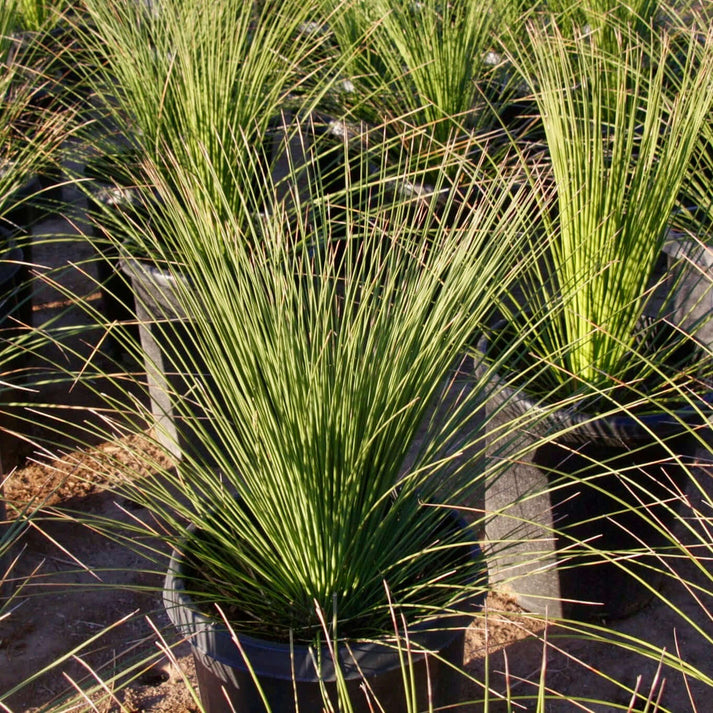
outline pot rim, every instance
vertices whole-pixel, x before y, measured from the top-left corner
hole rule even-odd
[[[547,406],[533,399],[526,389],[512,384],[494,370],[490,376],[492,386],[487,397],[501,407],[512,410],[514,414],[536,416],[535,427],[540,423],[547,424],[549,432],[563,431],[561,440],[581,441],[598,438],[613,446],[621,446],[636,441],[650,440],[652,431],[662,437],[678,434],[684,429],[683,423],[703,422],[700,410],[691,405],[684,405],[676,408],[637,414],[626,412],[601,415],[595,412],[578,411],[576,405],[560,408],[555,404]],[[491,339],[486,333],[478,340],[476,348],[480,358],[476,362],[476,371],[483,368],[480,363],[486,360]],[[713,408],[713,389],[699,395],[708,409]],[[491,332],[496,333],[511,322],[503,318],[492,327]]]
[[[332,659],[326,646],[321,646],[319,670],[314,647],[308,644],[272,641],[240,632],[235,634],[249,662],[249,666],[225,624],[204,614],[195,607],[191,598],[186,592],[183,577],[186,557],[175,549],[171,555],[163,591],[163,603],[170,621],[190,643],[194,651],[233,668],[253,669],[257,675],[269,672],[270,676],[287,680],[306,681],[335,681],[336,673]],[[382,639],[357,639],[338,642],[338,657],[341,662],[341,672],[346,680],[370,676],[379,671],[400,666],[402,656],[410,656],[413,661],[421,659],[429,652],[444,649],[463,633],[477,611],[481,609],[486,596],[485,587],[482,592],[473,596],[467,607],[474,613],[441,614],[409,627],[408,642],[404,636],[386,636]],[[473,540],[471,548],[473,558],[481,558],[482,550],[477,542]],[[460,526],[465,526],[465,520],[455,511],[451,511]],[[187,531],[197,531],[197,527],[192,523]]]

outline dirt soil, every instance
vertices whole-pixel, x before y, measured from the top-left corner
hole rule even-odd
[[[113,468],[137,468],[136,453],[155,450],[148,432],[145,437],[137,436],[76,451],[71,433],[64,434],[55,450],[65,454],[56,459],[26,446],[24,464],[7,477],[4,490],[10,507],[21,509],[29,504],[43,508],[37,523],[25,532],[14,552],[12,575],[16,582],[28,581],[13,601],[10,615],[0,623],[0,695],[62,657],[66,659],[3,701],[13,713],[47,710],[75,691],[74,685],[95,676],[106,682],[105,696],[94,709],[103,712],[181,713],[199,710],[189,688],[196,685],[188,644],[178,642],[160,603],[160,589],[166,560],[158,553],[149,559],[129,547],[73,521],[66,513],[73,510],[121,520],[151,522],[149,513],[105,489],[105,475]],[[465,700],[478,699],[487,668],[490,688],[498,692],[529,693],[543,674],[551,691],[611,701],[611,705],[578,706],[567,700],[548,704],[547,711],[593,710],[597,713],[625,709],[633,696],[615,683],[619,681],[642,694],[633,710],[641,710],[650,691],[675,713],[710,710],[710,690],[691,684],[680,674],[658,675],[658,656],[642,657],[607,642],[594,643],[519,611],[506,592],[493,592],[468,631],[465,655],[466,670],[474,679],[463,688]],[[690,664],[713,677],[713,659],[707,637],[713,636],[709,574],[712,563],[703,560],[699,571],[690,562],[664,586],[664,595],[680,609],[654,602],[633,616],[609,625],[623,636],[633,636],[681,653]],[[35,294],[35,321],[37,325],[65,308],[61,295],[39,285]],[[154,665],[135,668],[130,686],[116,693],[112,677],[149,654],[155,655]],[[66,247],[47,245],[34,256],[39,264],[60,265],[67,261]],[[87,402],[91,394],[48,385],[48,396],[60,403]],[[91,255],[91,248],[78,236],[71,254],[74,263]],[[75,230],[62,220],[41,225],[38,232]],[[64,278],[69,282],[86,280],[81,270],[69,266]],[[703,593],[689,591],[683,580],[700,583]],[[84,317],[69,310],[62,319],[80,322]],[[701,481],[709,491],[707,471],[701,467]],[[466,712],[482,710],[473,703],[462,708]],[[523,705],[521,710],[535,710],[532,703]],[[94,345],[84,342],[82,348],[91,351]]]

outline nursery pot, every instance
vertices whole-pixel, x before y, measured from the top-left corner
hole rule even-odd
[[[35,226],[50,215],[55,212],[62,199],[61,176],[55,171],[48,171],[44,173],[31,175],[17,188],[5,198],[4,203],[8,207],[3,214],[3,220],[15,230],[30,234]],[[2,163],[0,167],[0,173],[17,170],[12,163]]]
[[[32,296],[28,265],[31,259],[31,246],[29,237],[2,218],[0,222],[0,328],[3,340],[10,339],[31,324],[32,316],[31,300]]]
[[[240,633],[238,646],[224,624],[199,612],[186,592],[184,578],[187,564],[182,555],[174,552],[170,562],[163,593],[164,605],[171,621],[191,644],[202,703],[206,713],[289,713],[295,711],[295,696],[299,711],[322,711],[326,694],[336,707],[337,701],[334,661],[325,646],[319,652],[304,644],[290,644],[260,639]],[[429,698],[436,707],[457,703],[460,690],[460,671],[463,661],[465,630],[473,617],[451,615],[409,628],[411,669],[414,679],[419,711],[427,709]],[[374,703],[368,703],[362,687],[365,679],[369,689],[388,713],[406,713],[402,663],[397,646],[384,641],[356,641],[338,645],[338,658],[355,713],[372,713]],[[266,697],[269,709],[264,705],[248,662]],[[475,611],[482,605],[483,596],[468,605]],[[473,543],[472,557],[480,557],[480,549]],[[400,642],[404,657],[406,642]],[[465,525],[453,515],[460,528]]]
[[[24,257],[22,249],[14,242],[10,231],[0,226],[0,243],[6,246],[0,257],[0,344],[7,344],[20,334],[31,315],[27,278],[27,268],[23,263]],[[10,384],[0,385],[0,528],[4,526],[6,515],[5,501],[2,497],[2,479],[19,464],[21,441],[11,433],[16,427],[13,416],[5,406],[6,397],[12,393],[13,388]],[[16,357],[10,360],[2,359],[0,366],[0,373],[10,374],[23,366]],[[4,555],[0,560],[0,598],[8,593],[2,578],[8,564]],[[5,381],[14,377],[5,376]]]
[[[669,280],[672,284],[672,297],[670,305],[675,323],[695,335],[696,339],[709,348],[713,347],[713,273],[713,248],[709,245],[684,236],[676,236],[672,232],[664,246],[664,251],[668,258],[670,276]]]
[[[47,213],[41,203],[41,193],[45,187],[38,176],[32,175],[24,183],[9,194],[4,201],[6,208],[3,213],[0,225],[4,231],[15,236],[24,236],[28,239],[22,241],[22,249],[25,262],[32,263],[32,247],[30,238],[34,226],[46,217]],[[7,168],[0,167],[0,173]]]
[[[551,616],[583,620],[625,617],[646,605],[663,582],[662,563],[655,553],[671,545],[663,532],[671,532],[677,518],[678,493],[685,492],[688,476],[686,466],[694,460],[697,440],[685,425],[700,426],[700,418],[691,411],[609,415],[596,418],[584,413],[544,408],[524,391],[508,385],[496,374],[486,406],[487,416],[486,452],[489,459],[506,465],[485,491],[486,539],[491,550],[489,561],[491,576],[496,585],[508,591],[524,609]],[[513,431],[512,420],[539,414],[543,417],[532,426]],[[493,341],[484,336],[477,347],[485,355]],[[621,559],[627,571],[600,553]]]
[[[192,326],[190,316],[186,314],[177,294],[179,277],[148,262],[136,259],[123,259],[119,265],[124,277],[129,280],[135,298],[136,316],[148,387],[151,411],[157,427],[157,439],[179,461],[186,452],[203,459],[207,454],[195,429],[199,425],[210,428],[207,417],[191,395],[193,388],[189,373],[205,375],[206,370],[200,357],[191,350],[191,334]]]
[[[138,344],[140,339],[138,326],[134,324],[136,317],[136,306],[130,281],[120,268],[118,245],[124,237],[120,227],[124,221],[142,218],[141,195],[138,189],[130,183],[125,165],[136,160],[131,153],[117,157],[103,156],[86,165],[84,173],[86,177],[94,180],[87,198],[88,213],[92,221],[91,228],[92,241],[97,254],[96,269],[101,289],[103,312],[108,322],[121,326],[123,334],[121,339],[109,338],[108,350],[116,358],[125,358],[126,350],[122,337]],[[110,240],[108,233],[114,235]]]
[[[9,232],[0,227],[0,243],[7,246],[0,256],[0,343],[8,344],[20,334],[31,317],[27,279],[27,269],[23,262],[23,252],[12,239]],[[19,463],[19,441],[10,432],[12,428],[12,417],[4,407],[5,396],[11,393],[13,388],[10,384],[0,386],[0,476],[7,474]],[[10,375],[22,366],[16,357],[10,360],[3,359],[0,368],[0,372]],[[6,376],[5,381],[12,381],[14,377]]]

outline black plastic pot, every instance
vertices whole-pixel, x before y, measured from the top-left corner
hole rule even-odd
[[[0,328],[5,339],[24,328],[19,325],[30,325],[32,316],[31,295],[28,264],[30,260],[31,250],[30,241],[22,234],[9,228],[5,221],[0,221]]]
[[[552,616],[584,620],[625,617],[646,605],[663,582],[662,564],[657,554],[671,544],[664,533],[673,531],[679,501],[672,493],[684,493],[689,476],[685,465],[693,462],[697,441],[685,425],[698,426],[702,420],[692,411],[628,414],[596,418],[571,411],[552,411],[540,405],[525,392],[512,387],[495,375],[486,405],[488,419],[486,440],[488,457],[508,464],[485,490],[485,510],[492,515],[485,526],[490,549],[489,564],[493,581],[511,593],[524,609]],[[538,416],[543,418],[530,427],[513,432],[513,420]],[[627,571],[596,551],[623,558]],[[484,355],[492,342],[483,337],[477,348]],[[551,435],[566,430],[566,435],[551,439]]]
[[[148,262],[136,259],[125,259],[119,263],[123,278],[129,282],[135,299],[135,317],[139,324],[138,331],[143,354],[152,415],[157,427],[156,437],[178,461],[187,453],[204,459],[207,455],[202,443],[204,430],[211,431],[206,415],[191,395],[195,388],[195,378],[206,380],[206,370],[200,355],[190,348],[193,343],[191,319],[185,312],[178,297],[178,289],[186,289],[177,285],[181,278],[162,270]]]
[[[0,243],[8,246],[0,255],[0,349],[4,349],[3,345],[14,339],[21,330],[15,321],[27,318],[20,313],[30,307],[24,308],[24,301],[30,297],[25,293],[26,277],[26,268],[22,265],[23,251],[10,240],[10,232],[0,227]],[[2,478],[20,463],[20,441],[13,435],[14,425],[13,415],[7,411],[5,404],[6,398],[12,391],[12,386],[0,385],[0,528],[5,527],[6,509],[2,491]],[[0,599],[8,594],[8,585],[2,580],[7,567],[7,556],[0,556]],[[21,366],[16,359],[7,360],[3,357],[0,361],[0,374],[10,374]]]
[[[119,210],[125,211],[127,207],[121,200],[126,198],[124,193],[106,186],[96,189],[88,201],[88,212],[94,221],[92,229],[93,244],[97,252],[96,271],[101,293],[103,313],[108,322],[120,326],[124,333],[123,338],[109,337],[106,348],[112,357],[120,360],[127,353],[125,340],[139,344],[139,327],[135,324],[136,310],[134,296],[130,283],[120,269],[119,264],[120,255],[118,247],[114,239],[109,239],[103,232],[98,221],[104,210],[116,209],[119,218]]]
[[[139,329],[136,323],[136,306],[130,281],[120,268],[119,262],[120,256],[118,245],[125,239],[121,226],[127,221],[145,219],[141,193],[132,182],[132,166],[136,164],[137,158],[136,153],[128,150],[122,153],[101,156],[86,165],[84,173],[92,181],[87,197],[87,210],[91,223],[92,243],[97,253],[96,270],[101,289],[103,312],[108,322],[119,325],[125,334],[120,338],[109,337],[106,348],[115,359],[123,359],[127,354],[126,343],[139,343]]]
[[[47,211],[42,202],[43,191],[47,187],[38,176],[31,176],[24,184],[12,193],[5,202],[8,207],[3,213],[2,226],[12,234],[30,235],[34,226],[46,217]],[[25,241],[22,246],[26,262],[31,262],[31,246],[29,241]]]
[[[271,713],[289,713],[295,711],[295,695],[301,711],[322,711],[325,693],[336,706],[337,699],[334,663],[326,647],[317,654],[306,645],[272,642],[240,634],[238,647],[227,627],[199,612],[186,592],[184,582],[185,560],[174,551],[164,586],[164,605],[172,622],[191,643],[201,699],[206,713],[265,713],[266,709],[247,663],[247,659],[267,699]],[[456,704],[460,691],[460,671],[463,661],[465,630],[472,616],[449,616],[410,628],[412,667],[418,702],[418,710],[426,710],[430,699],[435,707]],[[366,679],[370,690],[388,713],[406,713],[402,665],[397,648],[385,641],[355,642],[338,647],[339,664],[356,713],[370,713],[374,710],[367,700],[361,687]],[[481,607],[485,595],[470,604],[474,611]],[[473,544],[473,556],[480,558],[480,548]],[[462,527],[463,521],[454,516]]]
[[[672,234],[664,245],[664,252],[667,256],[670,275],[669,281],[672,288],[672,317],[675,323],[695,335],[696,339],[709,348],[713,348],[713,248],[705,243],[682,235],[676,236]]]
[[[27,267],[24,263],[25,257],[22,250],[17,244],[9,231],[0,226],[0,243],[6,246],[0,257],[0,344],[8,345],[22,333],[31,322],[31,297],[28,278]],[[3,379],[7,384],[0,387],[0,476],[9,472],[18,464],[20,443],[16,437],[12,435],[12,416],[2,405],[6,395],[12,392],[12,386],[6,382],[14,383],[22,379],[22,369],[21,356],[17,355],[10,359],[4,357],[0,363],[0,373],[6,374]]]

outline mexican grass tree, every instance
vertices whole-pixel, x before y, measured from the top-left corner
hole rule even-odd
[[[239,216],[244,193],[238,189],[255,182],[272,158],[272,137],[298,108],[304,117],[331,88],[330,75],[336,68],[324,63],[324,37],[308,28],[316,8],[312,2],[255,3],[236,0],[207,4],[198,0],[176,0],[142,3],[119,0],[90,0],[86,4],[88,20],[76,28],[81,43],[95,58],[94,66],[86,66],[87,78],[107,116],[91,134],[91,141],[110,153],[131,146],[134,154],[147,155],[168,175],[172,165],[161,160],[167,151],[177,163],[203,172],[200,177],[214,206],[227,197],[230,213]],[[141,159],[129,159],[129,151],[123,158],[129,170],[138,168]],[[201,168],[204,154],[210,163],[210,170]],[[237,186],[230,195],[223,195],[229,185]]]
[[[188,522],[194,522],[206,537],[195,538],[203,581],[190,584],[208,608],[217,602],[232,615],[237,630],[308,640],[319,633],[314,607],[322,611],[333,635],[356,636],[392,630],[383,581],[411,623],[460,602],[471,590],[466,570],[443,553],[457,544],[447,537],[438,545],[431,536],[444,511],[431,505],[457,502],[457,493],[476,487],[482,476],[471,464],[478,429],[466,427],[476,408],[479,388],[468,386],[456,399],[448,389],[476,331],[489,319],[498,297],[518,275],[519,246],[529,227],[524,204],[532,195],[497,182],[482,186],[482,201],[471,208],[453,202],[457,219],[450,225],[440,219],[435,196],[426,207],[392,189],[387,162],[377,176],[351,185],[349,165],[344,167],[347,187],[340,196],[325,193],[317,176],[307,197],[294,190],[294,212],[274,192],[270,211],[229,218],[230,191],[246,189],[230,185],[214,207],[196,169],[182,167],[178,158],[170,186],[152,169],[146,168],[162,201],[147,200],[148,222],[129,224],[143,242],[159,242],[183,318],[170,338],[184,348],[177,368],[190,386],[175,407],[191,422],[192,437],[201,440],[203,453],[185,452],[177,470],[140,478],[119,478],[115,486],[159,515],[166,524],[165,539],[182,548]],[[455,154],[461,181],[476,180],[480,167],[469,167]],[[117,419],[104,421],[126,431],[125,406],[117,402]],[[100,375],[120,385],[127,376]],[[89,364],[81,378],[98,377]],[[326,219],[338,204],[340,220]],[[438,411],[450,394],[451,406]],[[196,405],[204,418],[195,420]]]
[[[501,22],[507,15],[504,4],[491,0],[444,2],[433,0],[418,3],[386,0],[352,2],[326,2],[332,15],[328,26],[343,57],[347,75],[340,94],[344,105],[356,117],[378,124],[385,122],[395,134],[402,137],[403,150],[412,154],[414,162],[430,161],[434,170],[438,170],[440,159],[432,150],[434,139],[441,144],[456,143],[481,151],[483,146],[473,145],[473,135],[480,135],[483,143],[503,125],[498,115],[514,94],[513,75],[500,55],[497,35]],[[426,176],[432,184],[435,178],[431,174]]]
[[[637,341],[641,317],[650,302],[655,270],[692,154],[710,111],[713,74],[713,35],[690,33],[684,55],[670,61],[668,34],[664,31],[648,40],[630,34],[623,25],[618,35],[619,48],[615,55],[583,38],[567,39],[554,27],[545,30],[531,29],[527,56],[520,56],[519,64],[532,85],[545,128],[552,178],[534,181],[556,189],[556,208],[543,212],[543,232],[535,239],[547,242],[546,256],[526,284],[528,305],[538,324],[530,344],[538,356],[551,363],[555,383],[578,381],[598,387],[615,383],[624,373],[627,357]]]

